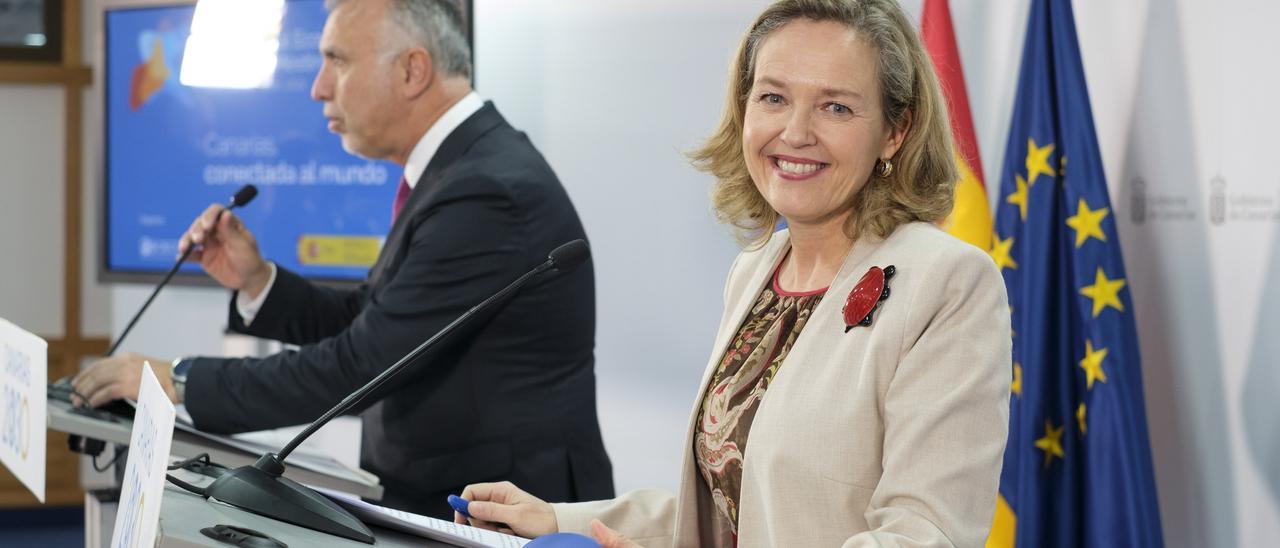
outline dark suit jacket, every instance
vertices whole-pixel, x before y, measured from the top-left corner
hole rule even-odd
[[[233,330],[298,345],[302,348],[259,359],[197,358],[189,372],[184,401],[199,429],[228,434],[310,422],[453,320],[542,261],[559,244],[585,236],[577,214],[553,171],[524,135],[512,128],[489,102],[447,137],[413,190],[366,281],[359,289],[343,290],[317,286],[282,268],[252,325],[245,327],[232,301],[229,321]],[[579,501],[613,497],[611,465],[603,447],[597,419],[593,365],[595,286],[590,262],[567,274],[542,276],[488,313],[476,317],[355,409],[363,420],[362,467],[380,476],[386,490],[382,504],[438,517],[452,516],[445,497],[474,482],[508,480],[549,501]]]

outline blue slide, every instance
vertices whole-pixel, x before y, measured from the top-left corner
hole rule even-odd
[[[321,61],[318,45],[326,14],[321,0],[286,1],[275,73],[269,88],[229,89],[184,86],[179,79],[195,6],[112,9],[105,14],[105,100],[106,270],[119,273],[164,273],[176,258],[178,240],[194,218],[211,203],[223,203],[245,183],[255,184],[261,192],[252,204],[237,212],[255,234],[264,257],[305,276],[323,279],[363,279],[390,228],[390,209],[402,169],[388,162],[365,160],[343,152],[339,138],[327,131],[321,104],[310,98],[310,87]],[[187,264],[180,272],[199,273],[199,265]]]

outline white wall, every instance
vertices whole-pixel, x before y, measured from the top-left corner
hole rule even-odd
[[[62,285],[64,224],[63,205],[65,175],[61,152],[65,140],[64,93],[61,87],[49,85],[0,85],[0,177],[0,272],[0,316],[43,336],[59,337],[63,335],[63,314]]]
[[[567,2],[560,0],[482,0],[476,3],[476,58],[478,91],[493,101],[515,126],[527,132],[557,171],[580,212],[593,247],[598,291],[597,364],[600,416],[619,491],[648,486],[675,487],[686,422],[720,317],[724,277],[737,249],[728,232],[714,222],[707,198],[712,179],[691,169],[684,155],[710,133],[719,117],[729,63],[739,34],[762,3],[733,1]]]

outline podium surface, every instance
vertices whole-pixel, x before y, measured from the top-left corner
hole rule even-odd
[[[338,547],[434,547],[451,546],[433,540],[374,526],[375,544],[371,545],[300,527],[258,515],[212,500],[206,500],[168,484],[162,499],[157,539],[160,547],[222,547],[231,546],[203,535],[200,529],[220,524],[231,525],[255,530],[282,542],[291,547],[315,547],[319,548]]]
[[[75,413],[68,402],[50,398],[48,402],[48,428],[59,431],[122,445],[129,445],[132,423],[129,419],[117,417],[110,421]],[[323,472],[296,465],[289,465],[283,475],[300,483],[318,486],[349,493],[371,500],[381,499],[384,489],[369,472],[351,470],[335,460],[332,464],[323,467]],[[183,457],[193,457],[202,453],[208,453],[212,461],[231,468],[252,464],[260,456],[180,429],[175,429],[171,450],[172,455]],[[285,464],[293,463],[292,459]]]

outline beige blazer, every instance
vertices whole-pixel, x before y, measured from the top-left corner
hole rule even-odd
[[[881,241],[860,241],[855,245],[758,406],[744,457],[738,540],[741,546],[982,546],[992,520],[1006,436],[1011,375],[1010,317],[1003,279],[988,255],[926,223],[911,223]],[[763,248],[742,252],[733,265],[725,289],[725,311],[688,425],[678,494],[643,489],[606,501],[554,505],[560,530],[584,533],[594,517],[645,546],[709,546],[728,538],[727,531],[711,531],[715,511],[692,454],[694,422],[710,376],[748,311],[791,245],[786,230],[776,233]],[[852,288],[871,266],[896,266],[889,297],[882,302],[870,326],[846,331],[841,310]]]

